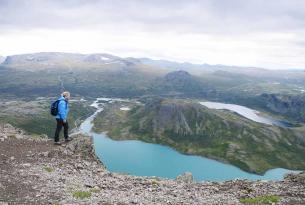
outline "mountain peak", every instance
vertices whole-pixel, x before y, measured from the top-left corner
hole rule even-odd
[[[188,71],[181,70],[177,70],[179,71],[174,71],[167,74],[165,77],[166,80],[171,81],[179,80],[190,79],[191,77],[190,73],[186,72]]]

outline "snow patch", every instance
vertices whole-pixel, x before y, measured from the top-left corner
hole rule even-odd
[[[129,111],[131,109],[128,107],[121,107],[120,110],[125,111]]]
[[[111,59],[103,56],[102,56],[99,58],[103,61],[107,61]]]

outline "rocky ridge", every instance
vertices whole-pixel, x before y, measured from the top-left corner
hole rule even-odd
[[[162,179],[157,177],[139,177],[109,172],[95,156],[91,138],[87,136],[76,135],[72,142],[58,146],[54,146],[51,140],[31,137],[20,130],[8,125],[0,125],[1,136],[0,149],[0,204],[241,204],[240,199],[261,196],[276,195],[279,199],[275,204],[305,204],[305,173],[294,175],[289,175],[282,181],[259,181],[237,180],[222,182],[194,182],[190,173],[183,174],[175,180]]]

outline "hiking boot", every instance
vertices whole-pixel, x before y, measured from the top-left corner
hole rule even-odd
[[[54,142],[54,145],[61,145],[61,143],[59,142]]]
[[[65,142],[68,142],[72,140],[72,138],[68,137],[69,138],[65,138]]]

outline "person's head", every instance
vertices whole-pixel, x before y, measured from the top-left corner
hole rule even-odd
[[[66,91],[65,90],[62,94],[62,95],[65,99],[66,100],[70,100],[70,92]]]

